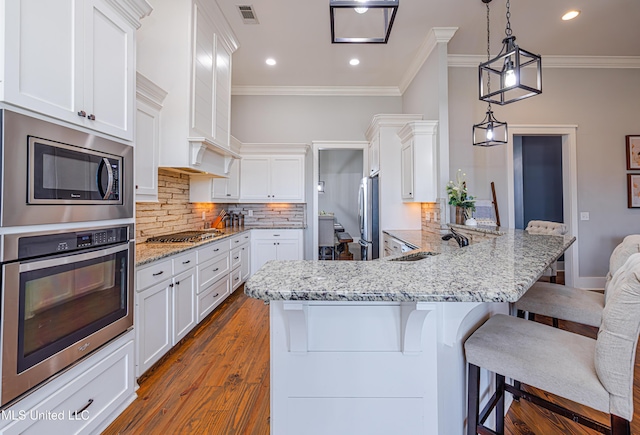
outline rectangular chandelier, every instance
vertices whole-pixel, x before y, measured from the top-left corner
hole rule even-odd
[[[387,43],[396,14],[398,8],[399,0],[330,0],[331,37],[333,43]]]
[[[515,43],[515,37],[508,37],[503,40],[503,48],[498,56],[479,65],[479,99],[486,102],[504,105],[542,93],[541,72],[541,57],[518,47]],[[491,83],[491,87],[487,84]]]

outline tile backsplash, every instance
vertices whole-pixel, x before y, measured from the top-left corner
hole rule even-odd
[[[158,202],[136,202],[136,243],[143,243],[148,237],[182,231],[202,229],[206,222],[211,222],[223,208],[229,213],[243,213],[246,226],[304,226],[306,221],[306,204],[275,203],[271,204],[231,204],[189,203],[189,176],[178,172],[162,169],[158,170]],[[248,216],[251,209],[253,216]]]

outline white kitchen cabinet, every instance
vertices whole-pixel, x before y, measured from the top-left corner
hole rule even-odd
[[[196,269],[193,267],[173,278],[173,285],[172,292],[173,296],[172,311],[172,318],[173,322],[172,329],[172,345],[177,344],[197,324],[196,307]]]
[[[413,121],[406,124],[398,133],[401,143],[401,196],[404,201],[423,202],[435,202],[438,197],[438,160],[437,121]]]
[[[136,273],[136,326],[137,342],[136,375],[139,377],[185,336],[197,324],[196,279],[196,263],[197,255],[194,250],[178,255],[146,265],[138,269]]]
[[[139,43],[137,49],[139,71],[169,92],[163,106],[160,148],[160,166],[173,168],[188,173],[205,173],[226,177],[231,159],[240,157],[230,147],[230,111],[232,54],[239,47],[236,38],[216,2],[185,0],[155,0],[153,13],[138,32]]]
[[[139,377],[164,355],[172,346],[171,331],[172,279],[168,278],[141,292],[136,294],[136,333],[137,337],[136,376]]]
[[[81,361],[2,411],[3,418],[0,422],[0,434],[6,435],[21,434],[78,434],[101,433],[136,397],[134,371],[134,332],[130,331],[97,350],[91,355]],[[64,417],[62,418],[33,418],[29,416],[45,415]]]
[[[252,230],[251,241],[251,274],[253,274],[269,260],[303,260],[303,230],[293,229],[276,230],[256,229]]]
[[[214,202],[219,203],[238,202],[240,191],[240,165],[239,160],[235,160],[231,165],[227,174],[228,178],[213,177],[206,175],[192,175],[190,178],[190,202]]]
[[[74,124],[127,140],[133,140],[136,29],[140,24],[138,20],[152,11],[146,0],[121,1],[89,0],[80,2],[73,0],[16,0],[4,2],[5,35],[12,35],[4,39],[4,79],[2,83],[2,99],[9,103]]]
[[[277,156],[244,156],[241,161],[240,201],[267,202],[304,202],[304,157],[299,155],[279,155]]]
[[[135,196],[136,202],[158,202],[158,172],[160,131],[162,102],[166,96],[166,92],[142,75],[138,73],[136,77],[136,97],[135,156]]]
[[[380,169],[380,138],[379,133],[374,134],[369,143],[368,151],[369,163],[369,176],[374,176],[379,173]]]

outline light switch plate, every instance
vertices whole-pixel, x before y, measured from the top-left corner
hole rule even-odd
[[[248,210],[248,216],[251,217],[253,216],[253,210],[249,209],[251,210]]]
[[[581,212],[580,215],[580,220],[583,221],[589,221],[590,217],[589,212]]]

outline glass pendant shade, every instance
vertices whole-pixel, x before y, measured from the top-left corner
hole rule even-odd
[[[515,36],[509,36],[502,41],[503,45],[500,55],[479,65],[479,99],[494,104],[504,105],[542,93],[541,74],[541,57],[520,48],[515,42]],[[500,84],[499,89],[492,90],[488,87],[488,82]]]
[[[332,43],[387,43],[396,14],[400,0],[329,0],[330,6],[331,33]]]
[[[506,144],[508,139],[508,132],[507,123],[498,121],[494,116],[490,108],[486,111],[486,115],[482,122],[473,126],[473,145],[486,147]]]

